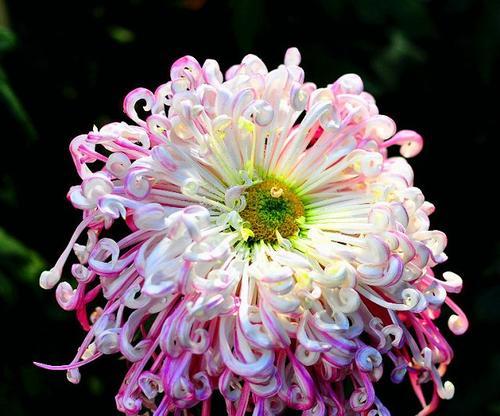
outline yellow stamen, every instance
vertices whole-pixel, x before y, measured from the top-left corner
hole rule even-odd
[[[304,207],[302,202],[293,190],[280,181],[275,179],[268,179],[250,186],[245,192],[246,204],[245,208],[240,214],[241,218],[249,225],[246,227],[254,233],[246,237],[256,241],[263,240],[269,242],[275,242],[282,238],[288,238],[298,233],[300,229],[299,222],[304,216],[305,212]]]
[[[274,187],[272,187],[270,191],[271,196],[274,198],[278,198],[282,196],[284,191],[283,190],[282,188]]]

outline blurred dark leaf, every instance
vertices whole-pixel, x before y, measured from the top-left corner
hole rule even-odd
[[[339,0],[335,1],[329,0],[320,0],[320,3],[325,12],[329,15],[329,17],[336,20],[342,16],[342,13],[345,7],[347,2],[344,0]]]
[[[104,386],[102,382],[98,377],[94,376],[90,376],[87,380],[89,391],[94,395],[99,396],[97,395],[102,395],[104,391]]]
[[[11,113],[16,120],[23,128],[28,139],[32,140],[36,139],[36,132],[27,113],[26,112],[20,101],[12,89],[1,66],[0,69],[0,101],[3,101],[6,107]]]
[[[435,28],[430,16],[428,4],[425,0],[392,0],[384,3],[390,7],[391,15],[399,27],[405,28],[405,32],[412,38],[428,36],[435,34]]]
[[[238,46],[243,53],[249,53],[253,47],[259,31],[264,24],[265,16],[265,4],[264,0],[231,0],[230,3],[232,10],[232,23]]]
[[[118,26],[111,26],[109,29],[109,33],[113,40],[114,40],[118,43],[124,44],[133,42],[135,39],[135,34],[130,30],[124,27]]]
[[[20,368],[20,373],[23,384],[26,394],[32,398],[37,397],[39,394],[47,391],[47,386],[44,386],[42,376],[41,378],[41,373],[37,367],[31,365]]]
[[[483,81],[484,82],[488,82],[494,74],[493,65],[494,61],[499,55],[491,52],[500,50],[500,1],[487,1],[485,4],[485,9],[477,23],[478,27],[478,37],[475,49],[475,57],[479,62],[480,75]]]
[[[35,252],[7,233],[4,229],[0,228],[0,297],[3,302],[11,303],[16,300],[17,294],[14,288],[21,283],[27,284],[34,289],[37,288],[37,282],[40,272],[44,269],[45,263],[41,257]]]
[[[381,25],[386,22],[388,12],[392,9],[388,6],[386,1],[380,2],[369,0],[355,0],[352,4],[362,22],[373,24],[377,24]]]
[[[13,181],[11,177],[4,174],[0,179],[0,202],[2,205],[12,207],[16,206],[17,201],[16,200],[16,194],[15,187]]]
[[[387,0],[380,2],[369,0],[355,0],[352,4],[360,20],[365,23],[372,25],[378,25],[382,27],[390,27],[394,25],[405,28],[405,32],[412,37],[417,37],[431,34],[433,31],[433,25],[430,18],[427,4],[421,0]]]
[[[15,37],[14,33],[7,28],[2,26],[0,26],[0,56],[4,53],[14,48],[16,44],[16,37]]]
[[[500,325],[500,307],[498,307],[498,299],[500,299],[500,284],[498,283],[500,278],[500,244],[497,244],[492,252],[495,254],[490,265],[483,270],[483,281],[484,287],[477,295],[474,302],[475,314],[478,320],[486,324],[490,324]]]
[[[495,286],[479,294],[476,298],[475,306],[477,318],[486,323],[493,324],[500,324],[500,308],[498,305],[498,299],[500,299],[500,284],[499,286]]]
[[[498,398],[498,389],[500,369],[500,356],[498,353],[491,356],[481,356],[481,350],[477,350],[476,353],[477,365],[482,367],[481,377],[477,379],[469,380],[469,388],[456,394],[454,400],[449,403],[450,415],[462,415],[466,416],[479,414],[478,409],[486,409],[480,414],[493,415],[497,415],[500,408],[500,401]],[[467,373],[462,375],[467,378]],[[482,348],[479,344],[477,348]]]
[[[492,415],[500,415],[500,401],[498,401],[495,403],[490,404],[489,408],[491,412]]]
[[[423,62],[426,57],[426,53],[417,46],[401,31],[394,31],[390,34],[389,43],[380,55],[376,56],[372,63],[373,68],[383,85],[389,90],[397,88],[400,83],[401,76],[403,72],[408,65],[414,65]]]
[[[492,245],[492,256],[491,260],[489,264],[485,265],[484,269],[482,273],[483,281],[489,284],[498,284],[500,277],[500,242],[496,242],[496,244]]]

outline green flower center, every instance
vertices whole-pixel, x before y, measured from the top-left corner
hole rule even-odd
[[[299,218],[304,216],[304,208],[303,204],[296,194],[280,181],[273,179],[269,179],[251,186],[246,191],[245,196],[247,204],[245,208],[240,214],[243,220],[247,222],[253,234],[251,240],[256,241],[263,240],[269,242],[275,242],[277,239],[277,230],[283,238],[295,235],[299,230],[299,226],[298,222]]]

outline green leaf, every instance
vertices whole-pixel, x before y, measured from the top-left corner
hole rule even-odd
[[[45,261],[34,251],[25,246],[24,244],[7,233],[4,229],[0,228],[0,298],[5,302],[11,303],[14,302],[17,294],[15,288],[19,286],[19,283],[24,283],[37,288],[37,282],[40,274],[44,269],[46,265]]]
[[[5,52],[12,50],[15,47],[16,43],[16,38],[13,32],[8,29],[8,28],[1,26],[0,27],[0,56]]]
[[[109,33],[112,39],[121,44],[125,44],[133,42],[135,39],[135,34],[130,30],[124,27],[118,26],[111,26],[109,29]]]
[[[0,67],[0,100],[4,102],[6,106],[10,111],[12,115],[25,131],[27,136],[31,140],[35,140],[37,136],[36,132],[28,115],[20,101],[9,84],[7,77],[1,66]]]

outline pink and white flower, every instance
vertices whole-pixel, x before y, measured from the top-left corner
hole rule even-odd
[[[83,213],[83,219],[54,268],[41,274],[40,285],[47,290],[56,286],[56,298],[62,309],[74,311],[87,334],[71,364],[60,366],[36,364],[49,369],[66,370],[71,383],[80,381],[79,368],[103,355],[118,354],[131,363],[116,398],[117,409],[127,415],[149,414],[161,416],[200,404],[203,416],[211,413],[211,398],[217,389],[225,401],[228,415],[274,415],[288,408],[302,410],[304,415],[389,415],[373,389],[385,369],[396,384],[408,377],[423,408],[419,415],[431,414],[441,400],[453,397],[453,383],[442,380],[454,353],[434,322],[444,305],[453,312],[447,324],[455,335],[467,331],[467,317],[447,295],[461,291],[462,279],[450,271],[436,278],[432,267],[445,261],[446,234],[429,229],[429,216],[435,208],[413,184],[413,171],[404,158],[388,156],[388,148],[397,144],[403,157],[413,157],[422,149],[422,137],[409,129],[396,132],[395,122],[379,113],[375,101],[356,74],[345,75],[323,89],[305,81],[297,48],[287,50],[284,64],[270,72],[257,56],[249,55],[223,75],[215,60],[208,60],[201,66],[193,56],[182,57],[171,67],[171,80],[152,91],[139,87],[126,96],[123,109],[136,125],[116,122],[75,138],[69,147],[82,184],[70,188],[68,200]],[[71,266],[74,282],[59,281],[72,250],[79,261]],[[431,400],[425,399],[421,385],[426,382],[434,384]],[[112,239],[111,227],[122,220],[121,238]],[[87,242],[76,243],[87,230]]]

